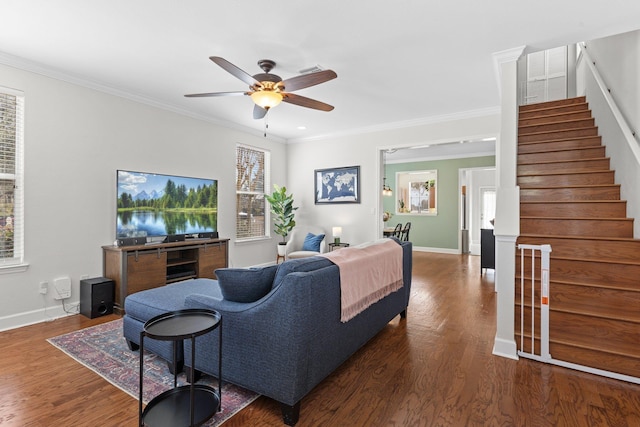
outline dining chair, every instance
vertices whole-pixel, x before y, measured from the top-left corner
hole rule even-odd
[[[393,236],[401,240],[402,234],[402,223],[398,223],[395,227],[393,234]]]
[[[409,233],[411,226],[411,222],[407,222],[404,227],[402,231],[400,240],[404,241],[408,241],[409,239]]]

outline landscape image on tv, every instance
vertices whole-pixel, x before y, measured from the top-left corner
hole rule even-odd
[[[117,175],[117,215],[116,238],[133,237],[154,237],[181,234],[192,234],[217,231],[217,180],[118,170]]]

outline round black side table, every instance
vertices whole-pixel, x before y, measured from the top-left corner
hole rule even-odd
[[[177,311],[165,313],[155,317],[146,322],[140,335],[140,374],[139,397],[139,426],[159,427],[164,426],[170,427],[179,426],[200,426],[221,409],[222,361],[222,322],[221,315],[214,310],[194,309],[186,309]],[[195,370],[195,338],[217,329],[219,333],[219,370],[218,389],[193,382],[189,385],[177,387],[177,372],[174,373],[174,388],[166,391],[153,398],[143,409],[144,339],[146,337],[158,340],[169,341],[174,341],[174,349],[177,341],[185,339],[191,339],[192,346],[191,359],[191,367]]]

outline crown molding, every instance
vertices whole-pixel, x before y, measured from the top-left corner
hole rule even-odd
[[[219,126],[266,138],[278,142],[283,143],[287,142],[285,138],[268,135],[265,137],[262,131],[239,125],[235,123],[214,118],[195,113],[170,103],[162,102],[156,99],[108,85],[82,76],[66,72],[15,56],[0,51],[0,63],[15,68],[83,87],[126,99],[142,104],[213,124]]]
[[[340,137],[395,130],[423,126],[437,123],[467,119],[500,114],[500,107],[489,107],[482,109],[472,110],[454,113],[396,122],[391,122],[373,126],[357,128],[314,136],[309,137],[288,139],[287,143],[293,143],[308,142]]]

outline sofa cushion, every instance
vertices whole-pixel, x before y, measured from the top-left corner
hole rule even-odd
[[[216,269],[215,272],[223,298],[229,301],[244,303],[256,301],[264,296],[271,290],[275,275],[278,267],[274,265],[269,267],[244,269],[236,268],[228,268]]]
[[[334,264],[325,257],[317,256],[313,256],[311,257],[287,260],[287,261],[279,265],[273,282],[273,289],[279,285],[287,274],[297,272],[307,272],[312,271],[333,265]]]
[[[303,243],[302,251],[320,252],[320,245],[325,236],[324,234],[315,235],[311,233],[308,233]]]
[[[127,296],[124,303],[124,307],[126,315],[143,322],[163,313],[184,309],[184,298],[191,293],[204,294],[221,300],[222,296],[217,284],[216,280],[203,278],[197,279],[190,279],[134,293]],[[136,338],[135,342],[139,342]]]

